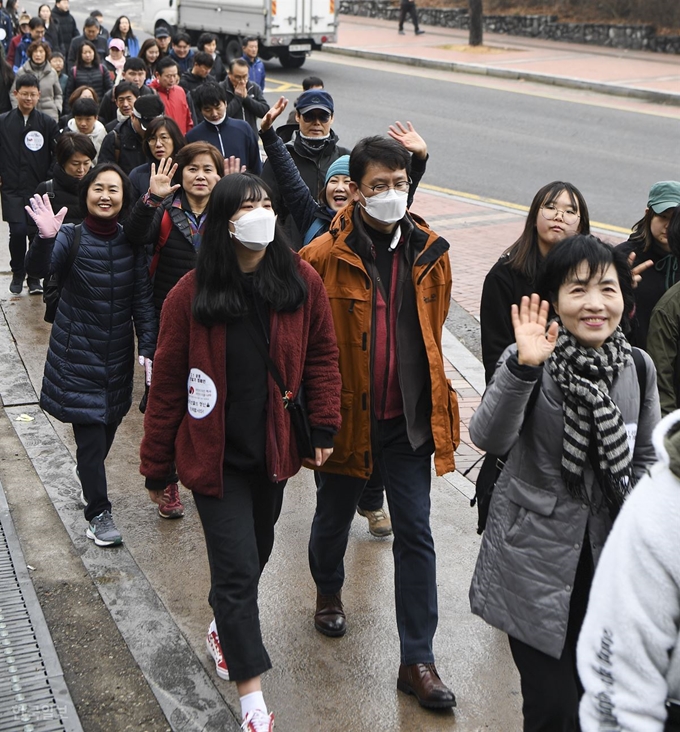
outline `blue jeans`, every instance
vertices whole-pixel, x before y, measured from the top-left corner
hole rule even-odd
[[[435,445],[431,439],[414,452],[408,440],[405,419],[399,418],[375,422],[373,456],[384,482],[394,534],[393,551],[395,567],[395,598],[397,625],[400,638],[401,663],[408,664],[434,662],[432,643],[438,622],[436,576],[436,558],[429,520],[430,510],[431,460]],[[312,576],[321,594],[335,594],[342,588],[345,578],[343,561],[350,528],[361,495],[366,483],[365,479],[323,472],[317,492],[317,504],[309,541],[309,559]]]

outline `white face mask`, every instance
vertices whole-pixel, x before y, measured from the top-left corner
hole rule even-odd
[[[367,214],[376,220],[386,224],[394,223],[400,220],[404,217],[406,210],[408,193],[392,189],[365,199],[363,206]]]
[[[254,251],[263,251],[274,238],[276,221],[277,217],[272,210],[262,207],[258,207],[246,213],[238,219],[230,222],[234,227],[233,235],[246,247]]]

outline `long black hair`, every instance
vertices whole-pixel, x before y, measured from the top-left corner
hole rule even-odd
[[[245,289],[246,277],[239,266],[232,236],[229,230],[229,221],[246,201],[260,201],[267,197],[272,198],[271,190],[260,177],[247,173],[228,175],[218,182],[211,193],[204,232],[196,263],[196,293],[192,307],[193,316],[200,323],[208,327],[218,323],[226,323],[245,316],[248,312],[248,302]],[[253,277],[253,294],[276,312],[293,312],[303,305],[307,296],[307,287],[298,270],[294,255],[277,224],[274,239],[266,248],[264,257]]]
[[[554,203],[564,190],[568,195],[572,206],[577,209],[580,216],[578,234],[590,235],[590,224],[588,208],[584,198],[580,191],[570,182],[554,181],[540,188],[535,195],[526,218],[524,230],[520,236],[506,251],[510,266],[533,283],[537,278],[541,261],[536,224],[541,207]]]

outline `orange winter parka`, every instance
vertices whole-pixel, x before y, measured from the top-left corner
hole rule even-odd
[[[362,227],[353,203],[336,214],[329,231],[298,252],[320,274],[329,297],[338,344],[342,385],[342,428],[335,438],[333,454],[320,470],[368,479],[373,469],[371,442],[373,363],[371,351],[375,308],[375,287],[364,260],[357,251],[358,228]],[[435,447],[434,457],[436,472],[441,475],[455,470],[454,451],[459,442],[459,416],[457,394],[446,377],[442,353],[441,334],[448,313],[452,283],[447,241],[437,235],[419,218],[407,214],[400,222],[402,242],[406,242],[412,253],[410,278],[414,288],[417,319],[425,349],[431,394],[430,428]],[[404,393],[403,353],[397,349],[399,380]],[[405,408],[405,417],[409,428],[409,414]],[[397,328],[403,327],[398,315]]]

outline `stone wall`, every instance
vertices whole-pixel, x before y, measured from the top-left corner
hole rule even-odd
[[[658,36],[653,25],[629,25],[559,22],[557,15],[484,15],[484,30],[495,33],[589,44],[636,50],[646,50],[668,53],[680,53],[680,36]],[[344,14],[380,18],[397,21],[400,10],[389,0],[340,0],[339,13]],[[466,8],[432,8],[418,7],[419,22],[424,25],[463,29],[469,29],[469,14]]]

